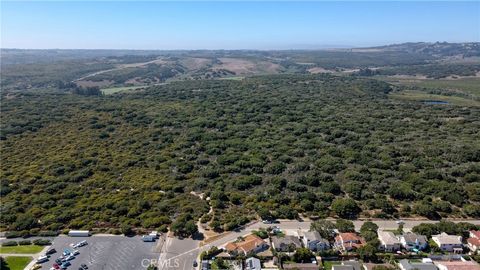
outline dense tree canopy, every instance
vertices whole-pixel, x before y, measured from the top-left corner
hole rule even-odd
[[[318,217],[337,216],[345,218],[379,216],[383,217],[437,214],[441,216],[478,216],[480,185],[475,175],[480,174],[480,109],[475,107],[439,106],[389,100],[387,94],[392,86],[378,81],[351,77],[278,75],[254,77],[242,80],[190,81],[171,83],[136,92],[103,96],[83,96],[64,93],[13,93],[2,97],[1,116],[1,142],[2,226],[17,230],[42,229],[119,227],[123,225],[146,228],[172,227],[181,234],[191,234],[191,224],[207,212],[210,203],[214,209],[210,221],[218,229],[232,229],[256,217],[257,211],[262,217],[281,218],[296,218],[299,214]],[[190,192],[204,193],[203,199]]]

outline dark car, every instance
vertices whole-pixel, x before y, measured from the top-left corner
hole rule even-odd
[[[84,269],[88,269],[88,266],[85,264],[81,264],[81,268]]]
[[[197,267],[198,265],[197,261],[194,261],[193,263],[193,267]]]
[[[46,255],[50,255],[51,254],[56,253],[56,251],[53,247],[52,249],[47,250]]]

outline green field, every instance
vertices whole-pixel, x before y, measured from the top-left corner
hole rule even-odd
[[[3,247],[5,246],[0,247],[0,253],[15,254],[34,254],[39,252],[44,248],[43,246],[33,245],[23,245],[19,246],[11,246]]]
[[[382,77],[378,79],[380,79],[391,83],[412,86],[424,87],[430,89],[444,89],[464,92],[475,95],[480,96],[480,78],[465,78],[453,80],[448,80],[444,79],[440,80],[426,79],[410,79],[398,78],[386,77]]]
[[[407,91],[396,92],[389,95],[390,98],[402,100],[413,101],[433,100],[438,101],[444,101],[448,102],[453,105],[466,106],[480,106],[480,102],[477,101],[455,96],[449,96],[430,94],[419,91],[411,90],[405,90]]]
[[[102,94],[108,95],[123,91],[131,90],[135,90],[143,87],[145,86],[132,86],[128,87],[117,87],[101,89],[101,91],[104,93]]]
[[[5,258],[6,265],[5,270],[22,270],[29,264],[32,259],[31,257],[21,256],[10,256]],[[2,270],[4,269],[2,266]]]

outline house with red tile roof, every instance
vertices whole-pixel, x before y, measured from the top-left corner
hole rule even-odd
[[[473,230],[469,232],[469,236],[470,236],[467,240],[467,245],[470,250],[471,250],[472,254],[480,253],[480,231],[476,230]]]
[[[435,262],[435,264],[438,268],[440,270],[480,270],[480,265],[477,263],[473,261],[441,261],[439,262]]]
[[[359,236],[355,233],[340,233],[335,237],[335,241],[334,245],[335,249],[336,249],[342,252],[354,251],[360,247],[365,245],[365,240],[361,237]]]
[[[248,235],[242,239],[232,242],[228,243],[225,247],[226,251],[231,254],[236,255],[249,255],[258,253],[268,249],[268,244],[264,240],[259,237],[255,235]]]

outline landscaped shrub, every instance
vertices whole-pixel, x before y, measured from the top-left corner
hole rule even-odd
[[[9,241],[2,243],[2,246],[16,246],[19,244],[15,241]]]
[[[33,241],[33,244],[43,246],[52,244],[51,243],[51,241],[47,239],[37,239]]]
[[[29,240],[22,240],[18,242],[18,245],[30,245],[33,243]]]

